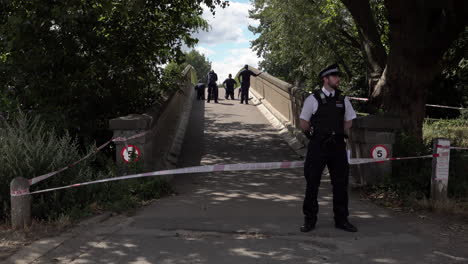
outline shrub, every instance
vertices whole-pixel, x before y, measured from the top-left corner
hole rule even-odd
[[[8,214],[10,208],[9,197],[9,189],[10,181],[16,177],[23,177],[28,179],[53,171],[70,164],[81,157],[78,148],[77,141],[71,138],[70,134],[65,134],[59,138],[53,129],[49,129],[38,117],[33,118],[20,112],[10,120],[10,122],[5,121],[1,122],[0,133],[0,200],[3,206],[0,213],[2,218]],[[86,161],[81,164],[32,187],[32,189],[41,188],[45,188],[67,184],[80,180],[86,180],[92,178],[91,170],[88,165],[90,162]],[[56,211],[64,211],[68,206],[68,204],[77,197],[71,197],[58,193],[38,195],[34,197],[33,208],[33,214],[41,216],[48,213],[54,206]]]
[[[394,161],[392,177],[388,181],[399,194],[407,196],[412,196],[416,198],[421,198],[429,195],[430,190],[431,168],[431,159],[414,159],[412,160],[403,160],[395,162]],[[413,137],[403,134],[398,134],[394,150],[394,155],[397,157],[420,156],[429,154],[430,150],[427,145],[422,143]]]
[[[429,121],[425,122],[423,127],[424,141],[427,146],[432,147],[432,139],[440,137],[450,139],[452,146],[463,147],[468,148],[468,120],[461,118],[459,119],[445,120]],[[449,174],[448,193],[451,198],[464,198],[468,197],[468,177],[467,173],[468,169],[468,151],[464,150],[452,150],[450,154]]]
[[[10,181],[16,177],[24,177],[28,179],[62,168],[80,159],[83,155],[79,150],[78,142],[66,133],[60,136],[37,117],[33,117],[20,113],[8,122],[3,121],[0,126],[0,201],[3,206],[0,212],[0,219],[8,216],[10,209],[9,189]],[[136,205],[140,199],[150,199],[171,191],[167,184],[151,177],[151,179],[138,179],[127,181],[104,183],[33,195],[32,210],[33,217],[44,219],[55,219],[64,215],[70,215],[74,218],[87,214],[91,211],[93,206],[105,209],[123,210]],[[103,156],[93,156],[73,167],[32,186],[31,191],[55,187],[116,176],[116,168],[112,160]],[[87,151],[94,151],[96,146],[90,146]],[[148,190],[149,186],[153,190]]]
[[[432,170],[432,159],[413,159],[411,160],[402,160],[394,162],[392,175],[382,180],[378,186],[372,186],[372,193],[378,193],[393,194],[408,201],[412,199],[423,199],[430,196],[430,190]],[[394,148],[394,156],[398,157],[417,156],[427,155],[433,153],[433,139],[438,137],[451,139],[451,146],[468,147],[468,121],[463,119],[445,120],[439,120],[429,119],[425,121],[423,128],[423,142],[412,137],[402,134],[397,135],[397,139]],[[458,199],[468,197],[468,176],[466,172],[468,171],[468,151],[462,150],[451,150],[450,157],[448,191],[448,197]]]

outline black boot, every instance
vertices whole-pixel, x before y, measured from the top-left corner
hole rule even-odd
[[[315,229],[316,221],[316,219],[313,219],[305,218],[304,223],[300,228],[300,231],[303,232],[309,232]]]
[[[350,223],[347,219],[341,220],[336,220],[335,218],[335,226],[336,228],[341,229],[348,232],[356,232],[358,231],[356,227]]]

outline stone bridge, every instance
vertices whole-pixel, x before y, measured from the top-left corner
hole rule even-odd
[[[319,193],[321,206],[316,230],[305,234],[298,231],[303,220],[302,203],[305,185],[302,169],[283,169],[277,170],[202,173],[175,175],[170,179],[177,191],[176,195],[158,200],[139,210],[133,215],[101,216],[80,225],[66,234],[34,243],[10,258],[6,263],[159,263],[163,264],[208,263],[404,263],[468,263],[468,242],[465,234],[449,227],[445,219],[430,218],[381,208],[360,198],[357,192],[351,192],[350,207],[350,219],[359,229],[359,233],[348,233],[335,229],[333,223],[332,200],[329,179],[324,177]],[[129,135],[145,131],[151,131],[142,138],[129,142],[140,148],[145,170],[217,164],[303,160],[305,141],[297,130],[297,117],[305,94],[298,89],[267,74],[262,74],[252,82],[252,104],[240,104],[238,100],[224,100],[224,89],[220,89],[220,99],[218,104],[195,100],[191,80],[191,68],[184,72],[184,87],[169,100],[163,112],[123,117],[111,121],[110,125],[117,135]],[[384,126],[377,127],[374,122],[358,121],[353,137],[357,143],[353,148],[353,156],[364,155],[369,144],[378,141],[391,147],[392,135]],[[361,176],[356,176],[356,183],[365,179]]]

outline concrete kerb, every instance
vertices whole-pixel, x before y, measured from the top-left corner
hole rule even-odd
[[[267,102],[262,99],[259,94],[252,89],[248,92],[252,95],[252,100],[255,104],[259,110],[272,125],[274,128],[278,129],[279,134],[298,155],[303,159],[306,155],[307,150],[306,145],[296,138],[300,133],[302,137],[302,134],[298,129],[294,128],[290,122],[286,121],[286,118],[281,118],[279,113],[274,113],[275,111],[273,107]],[[305,141],[306,139],[302,139]]]
[[[61,245],[65,242],[78,236],[90,227],[103,222],[109,219],[113,213],[107,212],[102,214],[92,217],[81,222],[75,227],[73,229],[54,237],[51,237],[38,240],[25,247],[22,248],[8,258],[2,263],[9,264],[25,264],[32,263],[49,252],[53,250]]]

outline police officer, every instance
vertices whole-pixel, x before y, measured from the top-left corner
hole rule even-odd
[[[208,98],[207,102],[210,102],[210,100],[214,100],[216,104],[217,102],[218,104],[218,90],[217,83],[218,77],[214,70],[211,70],[208,74]]]
[[[206,87],[204,83],[200,80],[199,81],[195,86],[195,90],[197,91],[197,100],[205,100],[205,89]]]
[[[237,83],[233,78],[232,80],[232,74],[229,74],[227,79],[225,79],[223,83],[225,86],[226,90],[225,99],[229,99],[230,96],[233,101],[234,99],[234,86],[238,84]]]
[[[303,108],[300,117],[300,124],[303,131],[309,138],[309,142],[304,169],[304,173],[307,183],[305,197],[303,205],[303,212],[305,216],[304,225],[299,229],[303,232],[308,232],[314,229],[317,220],[318,206],[317,196],[323,170],[325,166],[328,166],[331,179],[333,194],[333,207],[335,227],[350,232],[357,232],[357,228],[348,222],[348,188],[349,166],[347,158],[346,145],[345,141],[346,133],[352,124],[352,120],[356,118],[356,114],[348,98],[344,96],[338,88],[340,81],[340,72],[338,66],[335,64],[324,69],[318,74],[323,83],[322,89],[314,91],[304,102]]]
[[[263,73],[261,72],[257,74],[253,73],[252,71],[248,69],[248,65],[245,65],[243,70],[239,73],[239,79],[241,83],[241,104],[245,101],[246,104],[248,104],[249,93],[250,81],[250,76],[258,76]]]

